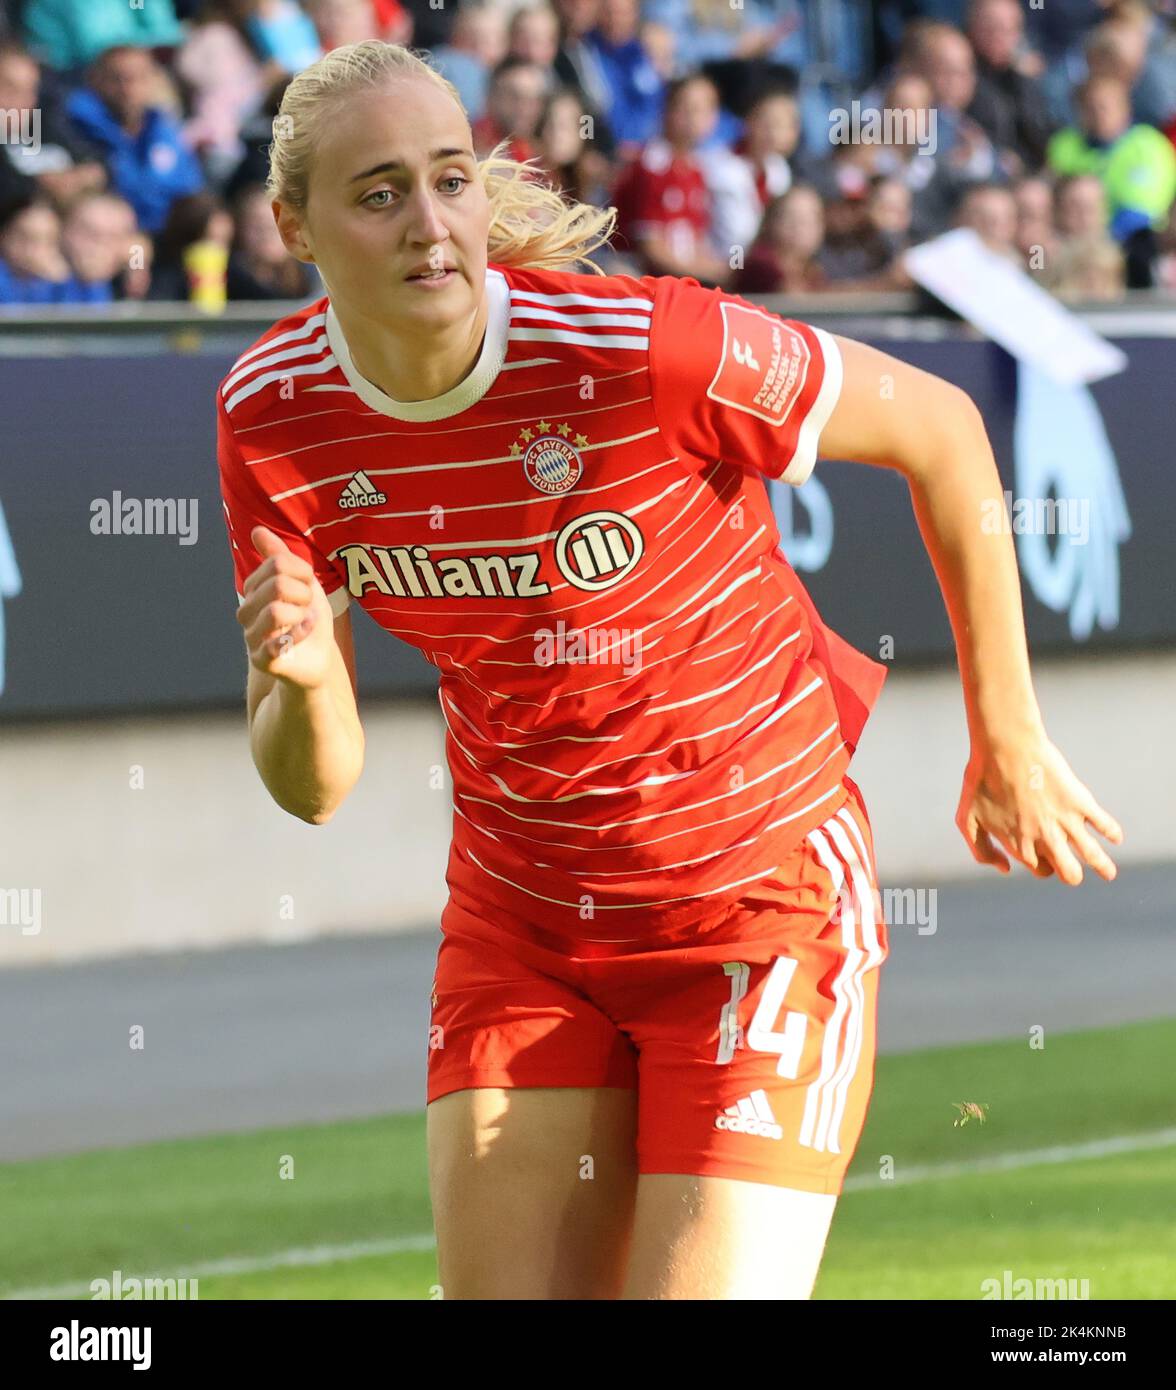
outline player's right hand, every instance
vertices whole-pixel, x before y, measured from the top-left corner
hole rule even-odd
[[[251,540],[263,562],[246,578],[237,617],[244,630],[250,662],[258,670],[308,690],[326,682],[332,660],[334,641],[333,615],[329,601],[310,564],[293,552],[281,537],[262,525],[251,529]]]

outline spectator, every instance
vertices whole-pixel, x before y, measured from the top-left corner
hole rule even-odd
[[[269,196],[264,187],[256,186],[242,192],[234,207],[235,234],[227,270],[227,294],[229,300],[305,299],[321,291],[313,268],[297,260],[288,253],[277,229]]]
[[[547,70],[553,66],[560,44],[560,21],[555,11],[545,3],[520,7],[514,13],[509,24],[508,39],[508,51],[511,56],[522,58]]]
[[[86,302],[110,302],[119,296],[119,279],[128,268],[129,228],[133,230],[134,214],[129,204],[118,196],[103,192],[84,193],[71,204],[65,215],[62,228],[62,246],[73,274],[75,297]]]
[[[1055,255],[1047,261],[1044,282],[1059,298],[1116,298],[1124,287],[1126,271],[1125,256],[1107,232],[1108,212],[1105,192],[1101,181],[1095,175],[1081,174],[1061,178],[1054,189],[1054,214],[1059,240]]]
[[[0,121],[6,121],[6,137],[0,145],[0,213],[26,204],[41,196],[61,207],[84,190],[103,187],[107,174],[96,151],[74,133],[61,110],[42,93],[38,64],[18,43],[0,43]]]
[[[996,180],[1003,173],[996,148],[981,126],[967,112],[976,94],[977,80],[974,56],[968,40],[954,26],[934,21],[921,21],[911,26],[910,40],[904,45],[904,70],[914,71],[925,78],[931,87],[932,101],[937,113],[937,160],[941,160],[956,179],[966,183]]]
[[[245,0],[241,7],[245,13],[245,30],[263,60],[272,60],[292,76],[322,56],[322,48],[313,22],[295,0]]]
[[[912,236],[916,243],[944,231],[966,183],[941,157],[936,140],[938,129],[930,84],[916,73],[906,72],[898,76],[887,90],[883,100],[883,108],[904,114],[899,128],[902,138],[874,148],[873,175],[896,178],[909,192],[912,200]],[[920,132],[931,138],[920,144]]]
[[[594,50],[608,90],[607,114],[622,158],[629,157],[658,131],[666,85],[638,36],[641,18],[638,0],[602,0],[598,24],[586,41]]]
[[[151,103],[152,86],[158,73],[154,58],[144,49],[121,47],[104,52],[93,67],[90,86],[72,93],[66,108],[78,131],[104,152],[113,188],[130,202],[140,225],[152,234],[162,228],[174,199],[203,188],[204,178],[197,162],[183,140],[180,128],[173,118]]]
[[[234,20],[234,0],[205,0],[175,60],[175,71],[190,92],[191,117],[183,126],[184,141],[200,154],[213,182],[220,183],[232,172],[245,153],[241,137],[241,125],[259,108],[266,92],[281,70],[277,63],[261,64]]]
[[[783,0],[782,4],[766,0],[746,0],[738,7],[727,0],[650,0],[646,7],[646,17],[672,30],[678,37],[679,76],[714,62],[747,63],[762,60],[793,71],[803,68],[809,59],[803,5],[799,0]]]
[[[323,53],[344,45],[375,38],[388,41],[381,28],[372,0],[303,0],[305,8],[314,25]]]
[[[976,57],[976,90],[967,111],[985,131],[995,146],[1016,151],[1027,168],[1037,170],[1044,161],[1046,146],[1051,129],[1046,98],[1036,71],[1039,67],[1024,50],[1024,17],[1019,0],[974,0],[969,13],[968,32]]]
[[[697,149],[714,131],[718,104],[714,84],[700,74],[674,80],[667,90],[664,112],[664,135],[653,138],[620,174],[612,199],[617,209],[617,229],[646,273],[692,276],[707,285],[726,287],[733,277],[729,259],[718,255],[712,241],[712,200]]]
[[[963,193],[955,220],[957,226],[970,228],[976,232],[986,247],[995,254],[1023,269],[1022,258],[1017,246],[1017,211],[1015,199],[1009,188],[995,183],[973,185]]]
[[[765,211],[770,201],[787,192],[793,180],[792,166],[801,137],[800,113],[795,97],[783,91],[769,91],[758,98],[748,111],[742,134],[734,147],[736,153],[746,160],[753,176],[760,209]]]
[[[1125,285],[1125,259],[1122,249],[1104,235],[1092,237],[1076,237],[1062,243],[1049,266],[1045,282],[1047,288],[1060,299],[1079,301],[1113,301],[1121,298]]]
[[[913,206],[910,190],[899,179],[879,174],[871,180],[867,209],[871,225],[884,246],[888,262],[893,266],[912,243],[912,222]]]
[[[1108,0],[1052,0],[1046,5],[1042,5],[1038,3],[1029,5],[1027,19],[1034,46],[1042,55],[1047,66],[1073,53],[1078,37],[1105,17]]]
[[[723,258],[730,259],[739,247],[744,254],[757,235],[762,219],[762,210],[751,165],[747,160],[735,154],[719,136],[720,106],[718,90],[712,80],[704,74],[700,74],[688,100],[699,104],[699,118],[704,122],[696,152],[710,198],[710,238],[713,246]]]
[[[1093,173],[1101,179],[1109,202],[1111,235],[1120,243],[1139,232],[1162,229],[1176,193],[1176,152],[1169,141],[1150,125],[1131,125],[1128,90],[1120,79],[1106,76],[1087,78],[1078,92],[1079,125],[1057,132],[1049,143],[1048,164],[1058,175]]]
[[[1080,174],[1062,177],[1054,189],[1055,220],[1059,233],[1064,237],[1091,236],[1106,233],[1108,218],[1105,190],[1100,179],[1094,174]]]
[[[0,224],[0,303],[34,305],[63,302],[71,271],[61,248],[61,227],[59,215],[48,201],[38,201],[11,211]]]
[[[1085,48],[1088,76],[1110,75],[1123,81],[1131,94],[1133,123],[1162,127],[1176,115],[1176,38],[1144,4],[1119,3],[1111,18],[1090,32]]]
[[[730,147],[740,138],[742,120],[754,98],[772,88],[797,91],[797,72],[808,63],[809,49],[806,37],[805,8],[798,0],[708,0],[645,0],[645,19],[674,33],[677,77],[701,70],[719,91],[719,120],[716,137]],[[826,89],[815,82],[806,84],[806,107],[801,127],[824,130]],[[823,16],[829,34],[837,27],[843,0],[824,0]]]
[[[449,43],[437,48],[433,55],[433,64],[457,89],[471,123],[485,116],[490,74],[507,55],[507,28],[502,10],[494,4],[468,3],[462,4],[455,17]]]
[[[663,87],[671,81],[678,70],[677,49],[677,36],[668,26],[642,18],[638,30],[638,38],[661,82]]]
[[[812,165],[808,179],[822,195],[827,207],[830,202],[844,198],[857,199],[866,197],[871,179],[877,175],[879,154],[886,148],[882,143],[864,139],[860,140],[850,139],[833,143],[830,157]]]
[[[745,264],[735,277],[733,290],[741,295],[814,292],[827,287],[827,277],[817,258],[825,237],[824,207],[819,193],[810,186],[796,182],[782,195],[773,198],[766,209],[760,233],[748,254]]]
[[[893,260],[888,241],[871,220],[869,206],[869,183],[849,190],[826,202],[824,210],[825,226],[824,242],[817,259],[825,275],[828,289],[882,289],[888,285],[884,273]]]
[[[274,137],[273,124],[286,88],[292,79],[290,74],[283,73],[267,94],[261,107],[242,125],[241,136],[245,149],[245,155],[220,192],[227,201],[232,201],[245,189],[257,184],[265,184],[269,170],[269,149]]]
[[[722,256],[730,258],[736,247],[746,249],[756,236],[762,217],[753,175],[747,162],[734,155],[725,145],[705,142],[699,153],[703,174],[711,200],[711,240]]]
[[[506,58],[495,68],[490,81],[486,112],[482,118],[471,123],[475,152],[482,158],[504,140],[510,141],[507,156],[521,162],[538,156],[537,127],[548,91],[549,75],[534,64],[519,58]]]
[[[1057,236],[1054,225],[1053,208],[1053,191],[1048,181],[1040,177],[1025,177],[1013,185],[1012,191],[1016,208],[1016,244],[1028,270],[1038,272],[1052,261],[1057,247]]]
[[[205,191],[177,198],[171,207],[166,225],[157,240],[148,299],[155,300],[200,302],[209,308],[224,302],[226,291],[229,250],[233,237],[233,220],[220,199]]]
[[[570,87],[580,95],[586,112],[593,120],[595,138],[603,154],[612,160],[616,152],[616,138],[606,114],[610,98],[610,91],[596,48],[587,40],[595,29],[603,0],[554,0],[555,11],[560,22],[560,44],[552,69],[555,80],[565,87]]]
[[[563,88],[549,96],[538,126],[539,157],[553,187],[564,193],[569,200],[584,202],[597,206],[607,206],[612,179],[611,167],[596,146],[592,137],[590,119],[577,92]]]
[[[84,68],[110,49],[127,46],[170,47],[179,43],[183,35],[171,0],[151,0],[142,4],[112,3],[107,0],[24,0],[23,27],[28,46],[38,59],[53,69],[67,71]]]

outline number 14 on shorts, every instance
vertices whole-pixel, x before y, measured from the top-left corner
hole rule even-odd
[[[804,1013],[790,1009],[784,1016],[782,1029],[777,1030],[776,1024],[797,964],[793,958],[781,956],[774,959],[754,1015],[746,1031],[746,1045],[754,1050],[778,1053],[777,1074],[794,1080],[799,1072],[808,1021]],[[741,1043],[738,1016],[739,1005],[747,993],[750,974],[750,964],[736,961],[723,963],[722,968],[731,981],[731,998],[722,1008],[719,1026],[719,1041],[716,1063],[730,1062]]]

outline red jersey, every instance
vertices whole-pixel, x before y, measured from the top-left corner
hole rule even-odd
[[[835,342],[824,330],[773,315],[739,297],[671,276],[601,276],[490,265],[487,270],[488,323],[478,359],[467,378],[434,400],[397,403],[359,374],[326,297],[277,323],[238,361],[218,391],[219,468],[238,589],[260,561],[249,540],[253,524],[270,526],[313,565],[337,615],[352,601],[438,666],[454,808],[450,877],[524,920],[590,940],[631,940],[700,919],[766,876],[847,797],[842,778],[886,672],[826,628],[783,553],[763,477],[800,485],[813,469],[820,432],[839,395],[842,366]]]
[[[612,199],[617,209],[617,231],[631,244],[653,233],[663,237],[675,255],[685,260],[709,250],[712,208],[710,193],[702,170],[692,157],[676,154],[666,141],[659,139],[648,142],[639,155],[620,175]]]

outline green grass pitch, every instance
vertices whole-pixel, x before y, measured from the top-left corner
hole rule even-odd
[[[979,1299],[986,1278],[1087,1279],[1091,1298],[1176,1298],[1176,1145],[1170,1142],[1101,1157],[1065,1156],[1053,1162],[892,1182],[879,1180],[880,1165],[889,1154],[898,1179],[908,1170],[1146,1134],[1176,1126],[1176,1094],[1170,1082],[1176,1020],[1160,1020],[1112,1029],[1046,1036],[1043,1050],[1015,1041],[937,1049],[880,1058],[870,1115],[831,1234],[815,1297],[861,1299]],[[0,1295],[48,1288],[88,1298],[88,1281],[113,1274],[199,1278],[199,1298],[436,1298],[422,1112],[336,1124],[274,1129],[0,1165],[0,1205],[4,1229]],[[957,1103],[985,1103],[988,1118],[956,1127]],[[293,1180],[279,1177],[284,1155],[293,1161]]]

